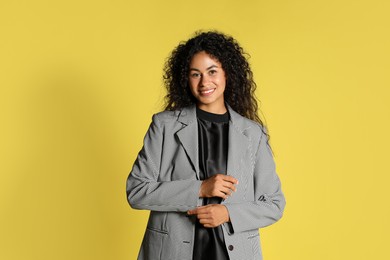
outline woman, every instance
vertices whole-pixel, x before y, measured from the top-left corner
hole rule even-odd
[[[127,181],[127,198],[132,208],[151,210],[145,234],[139,254],[138,259],[196,259],[231,260],[262,259],[258,229],[272,224],[282,217],[285,201],[276,172],[264,125],[257,115],[256,88],[249,65],[240,46],[232,37],[216,32],[203,32],[176,47],[167,61],[164,70],[164,80],[167,91],[165,111],[155,114],[144,140],[143,148],[139,153]]]

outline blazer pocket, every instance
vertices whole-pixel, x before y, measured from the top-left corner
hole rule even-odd
[[[153,259],[159,259],[163,255],[164,243],[168,235],[168,232],[163,230],[155,229],[156,228],[147,227],[146,230],[140,251],[138,258],[139,259],[146,259],[144,260]]]
[[[168,231],[161,230],[156,228],[151,227],[147,227],[146,229],[152,232],[155,232],[166,235],[168,234]]]

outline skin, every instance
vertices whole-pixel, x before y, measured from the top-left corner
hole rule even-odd
[[[190,66],[189,84],[191,92],[197,100],[197,106],[201,109],[208,112],[218,114],[224,114],[227,110],[224,100],[224,92],[226,85],[226,78],[225,73],[220,62],[203,51],[194,55],[191,61]],[[218,197],[225,199],[237,190],[235,184],[238,184],[238,180],[230,176],[222,174],[216,174],[202,182],[199,193],[199,197]],[[230,221],[228,209],[223,205],[219,204],[211,204],[198,207],[187,212],[188,215],[196,215],[202,225],[207,228],[211,228],[216,227],[226,222]]]

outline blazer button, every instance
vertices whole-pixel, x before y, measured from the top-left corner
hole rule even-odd
[[[229,245],[228,248],[231,252],[234,248],[234,246],[233,245]]]

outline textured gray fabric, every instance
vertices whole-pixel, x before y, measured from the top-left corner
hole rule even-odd
[[[186,215],[186,211],[200,205],[201,200],[198,196],[201,183],[199,179],[198,134],[195,106],[191,106],[178,111],[165,111],[154,115],[150,127],[145,137],[143,147],[139,153],[127,181],[127,198],[132,208],[151,210],[147,227],[138,257],[141,260],[160,260],[191,259],[192,255],[195,219]],[[223,231],[228,252],[231,260],[241,260],[262,259],[258,228],[267,226],[275,222],[282,217],[285,201],[278,176],[275,171],[275,165],[267,141],[267,136],[263,133],[260,125],[239,115],[228,106],[230,116],[229,127],[229,140],[227,174],[238,179],[237,191],[230,197],[222,202],[228,209],[231,222],[223,224]]]

